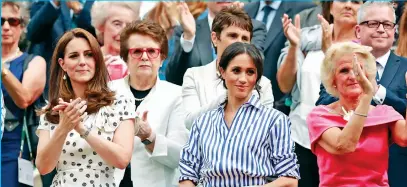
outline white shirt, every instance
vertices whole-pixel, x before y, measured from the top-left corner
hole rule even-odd
[[[390,51],[387,52],[387,53],[380,57],[376,59],[376,63],[377,62],[381,65],[376,65],[379,76],[379,79],[381,79],[385,68],[390,55]],[[379,87],[376,93],[373,98],[373,101],[377,104],[383,104],[384,100],[386,96],[386,88],[379,84]]]
[[[301,67],[299,67],[298,71],[301,71],[301,77],[300,82],[295,83],[300,85],[300,96],[301,100],[299,104],[290,112],[289,116],[292,123],[291,128],[291,135],[294,141],[303,147],[310,149],[310,141],[308,127],[306,120],[307,116],[315,106],[315,104],[319,97],[319,93],[321,81],[321,73],[320,71],[324,56],[324,53],[321,51],[309,51]]]
[[[264,15],[265,14],[263,8],[266,6],[268,6],[272,8],[268,16],[266,27],[267,31],[268,31],[270,27],[278,9],[281,4],[281,1],[273,1],[271,4],[267,5],[264,1],[260,1],[260,4],[256,18],[256,20],[260,21],[261,22],[263,21]]]
[[[156,6],[157,2],[155,1],[142,1],[140,7],[139,14],[140,18],[144,18],[145,15],[152,9]]]

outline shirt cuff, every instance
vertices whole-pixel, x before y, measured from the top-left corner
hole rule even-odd
[[[374,102],[379,105],[382,105],[385,99],[386,95],[386,88],[381,85],[379,85],[379,87],[376,93],[373,98]]]
[[[158,134],[156,134],[156,137],[154,143],[154,149],[152,153],[151,154],[148,150],[147,152],[150,157],[160,157],[167,156],[168,151],[167,147],[168,149],[166,138],[165,136]]]
[[[191,40],[188,40],[184,39],[184,34],[182,34],[180,40],[181,47],[183,48],[184,52],[188,53],[192,51],[193,45],[194,45],[195,35],[193,36]]]
[[[53,0],[48,1],[50,2],[52,6],[56,9],[59,9],[60,7],[56,5],[53,1]]]

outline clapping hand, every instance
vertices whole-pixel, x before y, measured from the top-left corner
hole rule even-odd
[[[67,7],[71,9],[72,11],[73,9],[74,14],[78,14],[82,11],[83,7],[83,6],[79,1],[75,1],[69,0],[71,1],[66,1],[66,3]]]
[[[300,23],[300,16],[298,15],[295,16],[295,27],[292,23],[292,19],[287,16],[289,15],[285,14],[284,14],[282,19],[284,35],[286,36],[289,41],[291,46],[297,47],[299,45],[300,41],[301,30]]]
[[[353,54],[353,72],[355,73],[356,79],[361,87],[363,91],[363,94],[370,96],[373,96],[374,92],[375,91],[371,81],[366,77],[365,73],[362,69],[360,62],[359,62],[356,54]]]
[[[135,128],[135,135],[139,137],[142,140],[144,140],[151,136],[152,130],[147,120],[148,111],[144,111],[144,112],[141,119],[138,117],[136,117]]]
[[[196,24],[195,19],[189,9],[187,4],[185,2],[181,2],[183,3],[178,4],[178,8],[180,20],[180,23],[184,31],[184,38],[188,40],[191,40],[195,34],[196,30]]]
[[[72,99],[69,103],[60,98],[58,104],[52,110],[55,112],[59,112],[59,114],[60,118],[59,123],[66,133],[67,133],[74,129],[77,129],[82,120],[87,116],[86,109],[87,108],[86,101],[82,100],[78,98],[72,101]]]
[[[332,43],[333,25],[331,25],[326,21],[322,15],[318,14],[318,20],[320,21],[322,29],[322,51],[325,53],[332,44]]]
[[[239,1],[234,1],[236,2],[233,2],[231,6],[234,6],[239,8],[243,8],[244,7],[244,3]]]

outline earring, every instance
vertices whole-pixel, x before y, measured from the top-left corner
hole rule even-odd
[[[64,80],[66,80],[66,74],[64,72],[63,79]]]

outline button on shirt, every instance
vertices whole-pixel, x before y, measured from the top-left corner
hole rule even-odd
[[[390,55],[390,51],[389,50],[386,54],[376,59],[377,64],[376,65],[377,71],[379,76],[379,80],[381,79],[388,60]],[[379,88],[373,98],[373,101],[377,104],[383,104],[384,100],[386,96],[386,88],[381,85],[378,83],[379,84]]]
[[[267,30],[268,31],[271,25],[273,20],[276,15],[276,9],[277,11],[281,3],[281,1],[273,1],[271,4],[267,5],[264,1],[260,1],[260,4],[257,15],[255,19],[259,21],[263,21],[265,14],[265,6],[268,6],[272,8],[272,9],[268,15],[266,26]]]
[[[188,180],[198,183],[202,183],[204,187],[215,186],[224,186],[235,187],[259,185],[263,185],[267,183],[266,177],[273,176],[287,176],[299,179],[299,167],[296,163],[296,156],[294,152],[294,143],[290,137],[290,122],[287,116],[274,109],[269,109],[260,104],[259,98],[253,94],[249,100],[239,108],[229,129],[224,119],[225,114],[224,109],[224,105],[220,105],[218,108],[208,112],[197,119],[193,125],[188,142],[181,152],[180,162],[179,166],[181,175],[180,181]]]

